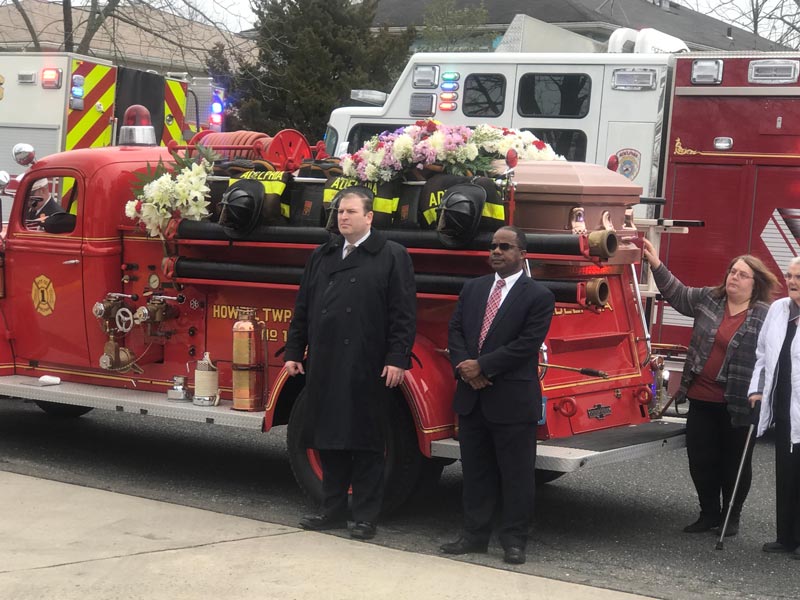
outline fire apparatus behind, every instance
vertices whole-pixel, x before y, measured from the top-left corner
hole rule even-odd
[[[184,119],[188,81],[115,65],[108,61],[70,53],[4,53],[0,71],[0,169],[13,172],[17,165],[11,162],[11,149],[18,142],[25,141],[35,146],[40,156],[73,149],[108,146],[115,143],[119,122],[128,107],[135,104],[146,106],[150,112],[158,139],[164,144],[172,140],[183,142]]]
[[[609,166],[643,187],[645,196],[664,198],[660,211],[641,205],[635,213],[657,231],[676,231],[675,224],[704,225],[682,230],[689,235],[669,235],[661,248],[661,258],[681,281],[692,286],[715,285],[733,256],[754,253],[780,276],[789,258],[800,254],[800,197],[796,184],[800,162],[800,53],[694,53],[678,54],[558,53],[431,53],[414,55],[389,95],[355,90],[354,97],[380,105],[337,108],[331,116],[326,137],[327,149],[335,153],[351,152],[372,135],[423,118],[433,118],[450,125],[484,122],[531,131],[569,160],[583,160]],[[679,347],[689,342],[692,320],[656,301],[651,330],[654,342]],[[650,281],[642,293],[651,297],[658,293]],[[616,42],[610,46],[624,47],[623,35]]]
[[[166,147],[125,146],[67,151],[42,158],[27,171],[14,198],[0,265],[0,395],[33,400],[47,413],[76,417],[94,408],[264,431],[286,424],[291,466],[302,488],[319,498],[321,491],[317,455],[297,441],[305,419],[303,377],[288,377],[281,356],[303,267],[314,248],[329,237],[321,225],[259,225],[244,236],[215,221],[171,220],[163,240],[147,236],[123,215],[136,174],[171,158]],[[659,366],[652,358],[641,308],[634,266],[641,254],[624,214],[638,200],[641,188],[603,167],[563,162],[518,164],[512,185],[502,183],[506,220],[527,228],[529,267],[533,275],[554,291],[558,303],[542,355],[541,382],[546,400],[539,428],[538,475],[540,482],[583,468],[652,454],[684,445],[682,422],[649,419]],[[437,232],[386,228],[386,236],[408,246],[416,274],[418,317],[413,366],[392,400],[387,449],[387,505],[398,506],[413,492],[418,482],[437,477],[445,464],[459,457],[451,402],[456,382],[446,354],[447,325],[464,280],[488,272],[487,247],[492,232],[485,231],[456,250],[443,244]],[[202,139],[230,157],[270,160],[278,169],[263,180],[287,183],[274,193],[300,191],[299,211],[306,205],[303,196],[326,179],[285,176],[310,155],[309,145],[295,132],[287,131],[244,146],[233,141],[253,132],[207,133]],[[78,203],[76,214],[42,230],[26,221],[27,197],[34,180],[70,178],[75,197],[60,201]],[[565,212],[571,216],[574,229],[564,234],[559,226]]]

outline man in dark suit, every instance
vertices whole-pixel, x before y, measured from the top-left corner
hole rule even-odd
[[[298,293],[285,351],[285,367],[288,375],[306,374],[305,393],[309,408],[305,444],[318,450],[323,472],[323,498],[321,514],[305,516],[299,526],[309,530],[341,529],[347,524],[348,490],[352,485],[352,522],[349,526],[351,538],[373,539],[384,492],[385,435],[388,405],[394,399],[389,389],[399,387],[410,364],[416,329],[416,294],[412,262],[406,249],[372,228],[373,214],[373,194],[367,188],[351,187],[342,192],[337,208],[338,234],[314,251],[307,264]]]
[[[496,503],[502,498],[499,538],[504,550],[504,561],[511,564],[524,564],[529,522],[533,503],[537,421],[541,418],[541,391],[538,379],[538,353],[548,331],[554,308],[554,297],[552,292],[525,274],[523,269],[526,255],[526,234],[514,227],[503,227],[496,232],[490,245],[490,264],[496,273],[468,281],[463,289],[449,327],[449,354],[458,381],[453,408],[458,415],[459,436],[463,473],[464,532],[459,540],[441,546],[442,553],[461,554],[487,551]]]

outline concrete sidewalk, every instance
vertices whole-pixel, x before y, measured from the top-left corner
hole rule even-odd
[[[470,564],[441,557],[415,554],[299,529],[0,471],[0,598],[18,600],[185,599],[189,600],[340,599],[453,599],[536,598],[582,600],[630,600],[643,597]]]

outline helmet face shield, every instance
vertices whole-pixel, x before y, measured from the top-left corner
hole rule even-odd
[[[229,237],[234,238],[242,238],[247,236],[260,224],[264,201],[264,188],[260,181],[252,180],[239,180],[228,188],[221,200],[222,207],[219,222]]]
[[[468,245],[474,238],[478,230],[484,206],[487,196],[485,189],[478,185],[470,183],[458,184],[447,189],[438,208],[439,216],[437,227],[437,234],[442,244],[448,248],[462,248]]]

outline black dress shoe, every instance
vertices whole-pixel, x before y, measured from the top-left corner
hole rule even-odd
[[[769,553],[788,553],[793,551],[791,548],[777,541],[765,543],[762,547],[762,551]]]
[[[377,529],[376,525],[370,522],[364,521],[359,521],[354,523],[350,529],[350,536],[355,539],[368,540],[375,537]]]
[[[693,523],[683,528],[684,533],[699,533],[709,531],[716,527],[720,527],[721,521],[720,516],[710,516],[701,514],[701,516]]]
[[[440,551],[446,554],[459,555],[473,553],[486,553],[488,548],[488,542],[483,542],[465,539],[463,537],[454,542],[446,543],[440,546]]]
[[[521,547],[515,546],[510,546],[505,549],[504,556],[504,562],[510,564],[524,564],[526,561],[525,549]]]
[[[307,530],[317,531],[321,531],[333,529],[346,528],[346,520],[344,517],[321,514],[319,515],[308,515],[303,517],[299,522],[300,527]]]

